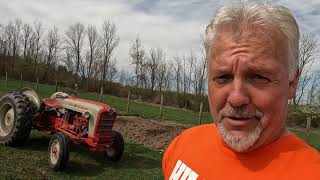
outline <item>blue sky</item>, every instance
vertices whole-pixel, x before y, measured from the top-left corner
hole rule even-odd
[[[76,22],[81,22],[86,25],[91,24],[96,25],[99,29],[104,20],[108,19],[116,23],[120,39],[120,43],[116,50],[115,56],[118,61],[118,66],[122,67],[129,64],[129,48],[134,39],[139,35],[146,50],[159,47],[165,50],[168,60],[177,55],[189,54],[192,49],[195,53],[200,52],[200,35],[204,32],[206,24],[218,8],[228,1],[218,0],[119,0],[23,0],[0,0],[0,23],[4,24],[15,18],[21,18],[24,22],[31,23],[35,20],[40,20],[47,29],[55,25],[59,28],[60,33],[64,33],[68,26]],[[280,0],[273,3],[285,5],[292,10],[301,28],[312,32],[320,37],[320,0],[309,1],[307,0]]]

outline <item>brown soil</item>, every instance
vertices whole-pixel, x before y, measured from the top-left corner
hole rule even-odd
[[[193,126],[191,125],[186,125],[172,122],[156,120],[132,116],[118,116],[118,117],[114,125],[114,129],[120,132],[123,136],[126,142],[138,144],[143,144],[144,146],[152,149],[161,150],[161,151],[167,148],[171,141],[184,130]]]

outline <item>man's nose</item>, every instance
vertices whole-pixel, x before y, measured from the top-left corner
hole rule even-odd
[[[234,80],[233,82],[233,86],[231,90],[227,99],[227,102],[233,107],[240,107],[246,105],[250,103],[250,98],[248,94],[247,90],[244,83],[240,80]]]

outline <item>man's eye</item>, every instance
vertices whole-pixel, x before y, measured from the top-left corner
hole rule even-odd
[[[266,82],[264,83],[270,82],[269,78],[266,77],[258,74],[254,75],[251,77],[251,80],[258,82]]]
[[[214,78],[214,81],[218,83],[226,83],[232,80],[233,80],[233,75],[220,75],[222,76],[218,76]]]

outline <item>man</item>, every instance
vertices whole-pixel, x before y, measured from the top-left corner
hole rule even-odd
[[[299,42],[299,30],[295,19],[287,8],[264,3],[246,1],[237,4],[227,5],[221,8],[207,27],[205,40],[208,63],[208,95],[211,114],[216,123],[196,127],[186,130],[173,141],[166,151],[163,158],[163,168],[165,179],[282,179],[320,179],[320,157],[319,153],[299,139],[285,127],[285,123],[287,112],[288,100],[294,98],[299,74],[298,66]]]

